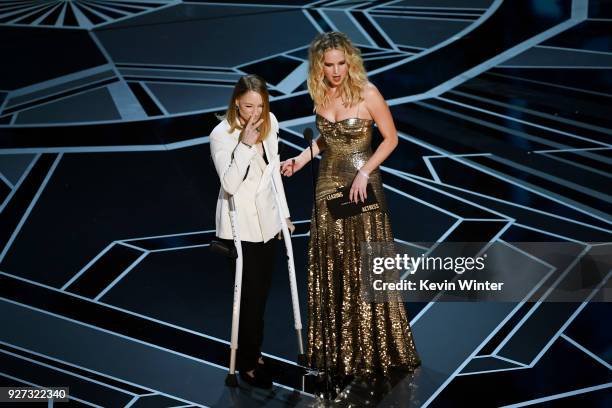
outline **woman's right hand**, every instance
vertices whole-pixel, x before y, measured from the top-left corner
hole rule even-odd
[[[287,177],[290,177],[302,168],[304,167],[305,163],[301,160],[299,156],[286,160],[280,163],[280,168],[281,174]]]
[[[241,137],[240,139],[242,142],[252,146],[257,143],[260,133],[258,127],[263,123],[263,119],[259,119],[257,122],[253,123],[254,116],[252,115],[249,119],[247,123],[241,133]]]

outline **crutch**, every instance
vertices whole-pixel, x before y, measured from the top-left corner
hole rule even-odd
[[[243,260],[241,243],[238,230],[237,213],[233,196],[229,196],[230,218],[233,240],[237,255],[236,262],[234,292],[232,315],[231,342],[230,343],[230,362],[229,371],[225,382],[227,386],[236,387],[238,384],[235,372],[236,355],[238,346],[238,339],[240,308]],[[302,328],[300,309],[299,303],[291,238],[286,221],[281,212],[281,204],[278,191],[273,176],[271,180],[285,244],[287,252],[290,284],[295,326],[298,342],[298,363],[305,366],[305,357],[301,332]]]
[[[304,366],[306,363],[302,335],[302,326],[300,309],[296,278],[294,259],[291,237],[286,220],[281,211],[281,203],[277,186],[274,180],[274,174],[271,178],[276,203],[281,224],[282,232],[286,249],[288,266],[289,278],[294,319],[294,325],[296,332],[298,344],[298,364]]]
[[[231,334],[230,353],[230,361],[229,372],[224,383],[228,386],[235,388],[238,384],[235,371],[236,359],[238,344],[239,319],[240,313],[241,291],[243,266],[243,260],[241,243],[238,226],[236,208],[233,195],[229,199],[230,218],[233,240],[237,255],[235,266],[235,277],[233,301]]]

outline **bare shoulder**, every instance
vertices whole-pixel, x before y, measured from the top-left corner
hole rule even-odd
[[[364,87],[363,92],[364,104],[367,109],[372,117],[376,117],[376,112],[381,112],[387,107],[386,102],[381,94],[378,90],[376,86],[369,81]]]
[[[364,87],[362,94],[367,105],[379,103],[384,100],[384,99],[376,86],[369,81]]]

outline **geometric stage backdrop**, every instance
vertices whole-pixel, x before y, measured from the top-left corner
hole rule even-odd
[[[281,159],[291,157],[306,146],[301,132],[307,127],[315,129],[312,103],[305,86],[308,45],[317,32],[337,30],[347,33],[361,50],[369,77],[388,102],[399,133],[399,145],[381,169],[395,237],[399,243],[467,241],[504,244],[520,267],[545,267],[551,288],[576,277],[579,260],[611,245],[612,3],[604,0],[523,0],[279,1],[266,2],[151,0],[5,0],[0,7],[0,386],[70,386],[71,406],[134,407],[225,406],[311,406],[316,400],[297,365],[286,266],[280,253],[267,307],[264,352],[278,369],[272,393],[223,386],[228,363],[233,277],[226,269],[225,261],[209,251],[219,182],[211,162],[208,136],[228,103],[233,85],[245,72],[261,74],[270,85],[271,109],[280,121]],[[525,286],[523,301],[510,303],[406,302],[422,366],[413,376],[382,385],[350,384],[347,402],[385,406],[612,406],[612,331],[610,303],[597,301],[610,291],[609,272],[591,284],[594,289],[573,303],[547,302],[548,292]],[[306,311],[306,250],[312,204],[310,174],[305,170],[284,182],[296,231],[293,241],[302,311]],[[519,242],[563,242],[569,246],[563,263],[554,265],[520,247]]]

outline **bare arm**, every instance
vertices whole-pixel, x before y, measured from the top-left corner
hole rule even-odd
[[[305,166],[311,159],[310,148],[306,148],[298,155],[291,159],[285,161],[281,163],[281,174],[290,177],[291,176]],[[312,142],[312,152],[314,158],[323,151],[325,150],[325,143],[321,137],[319,137]]]
[[[314,158],[321,153],[325,148],[325,144],[319,135],[312,143],[312,154]],[[310,148],[305,148],[299,155],[295,157],[296,161],[301,161],[306,165],[311,159]]]
[[[389,156],[398,145],[398,138],[397,133],[391,113],[387,104],[383,97],[375,86],[370,84],[366,88],[364,92],[365,103],[368,110],[375,122],[383,138],[383,140],[374,153],[361,169],[363,171],[369,175],[374,170],[380,166]]]
[[[385,100],[376,87],[372,84],[368,84],[364,90],[365,105],[376,124],[383,138],[383,140],[376,150],[368,160],[357,173],[353,181],[349,195],[350,199],[356,202],[360,198],[363,202],[367,197],[366,190],[369,174],[380,166],[391,154],[398,144],[398,138],[397,133],[390,110]]]

